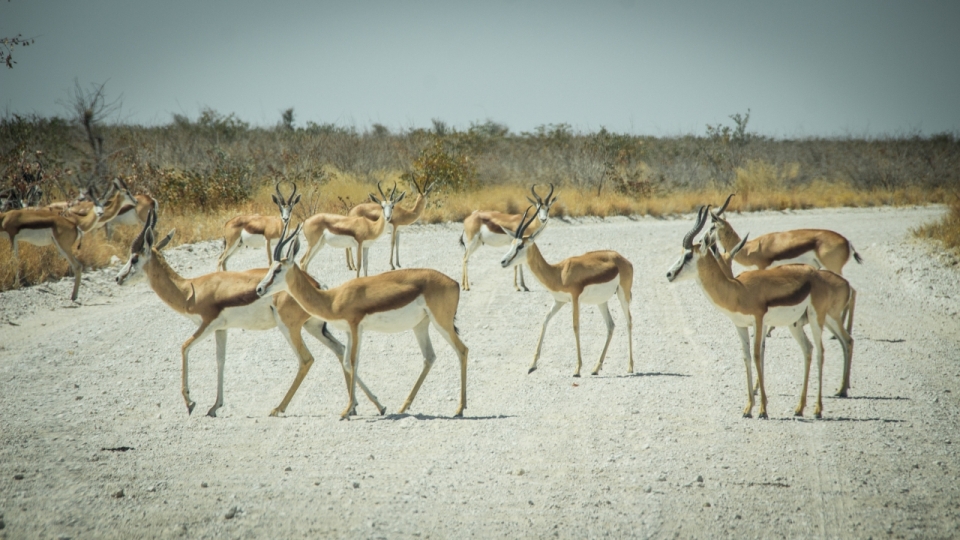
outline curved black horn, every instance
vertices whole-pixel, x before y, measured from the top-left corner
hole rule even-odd
[[[701,206],[698,212],[697,222],[693,228],[687,233],[683,239],[683,249],[692,249],[692,239],[698,234],[705,224],[707,207]]]
[[[539,196],[535,190],[535,184],[532,184],[530,190],[531,188],[531,193],[532,193],[537,204],[543,205],[543,199]]]
[[[386,201],[387,197],[382,190],[380,181],[378,181],[377,186],[379,192],[382,198]]]
[[[297,184],[294,182],[292,182],[293,186],[293,190],[290,197],[290,199],[291,201],[296,194],[297,192]]]
[[[288,227],[288,223],[284,222],[282,227],[280,239],[274,250],[273,259],[275,261],[280,261],[282,258],[281,254],[286,244],[299,233],[302,224],[297,227],[293,233],[288,237],[286,235]]]
[[[741,241],[730,252],[731,261],[734,257],[735,258],[739,251],[743,248],[749,237],[749,233],[747,233]]]
[[[547,196],[546,199],[546,205],[548,206],[552,204],[551,197],[553,195],[554,191],[554,184],[550,182],[550,191]]]
[[[395,181],[394,184],[393,189],[390,195],[390,200],[393,201],[396,194],[397,187],[397,183]]]
[[[718,216],[722,215],[724,211],[727,207],[730,201],[735,194],[734,195],[733,193],[728,196],[726,200],[719,210],[714,215]]]
[[[527,213],[534,207],[530,206],[524,211],[523,217],[522,215],[520,225],[516,232],[516,238],[522,238],[526,230],[532,223],[537,217],[537,213],[534,213],[528,221],[526,219]]]

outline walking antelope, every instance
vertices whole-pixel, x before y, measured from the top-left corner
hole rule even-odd
[[[460,339],[454,321],[458,307],[460,291],[456,282],[438,271],[430,269],[405,269],[392,271],[373,276],[353,279],[337,287],[323,291],[294,261],[299,249],[299,226],[292,234],[281,239],[274,252],[274,263],[256,289],[258,296],[268,296],[285,291],[297,301],[301,307],[313,316],[328,322],[336,328],[347,332],[348,361],[344,362],[350,375],[349,402],[341,417],[347,417],[354,395],[353,380],[359,381],[358,372],[360,341],[366,331],[394,333],[412,329],[424,357],[424,365],[419,377],[398,413],[404,413],[411,405],[419,389],[436,358],[429,335],[430,324],[453,347],[459,357],[461,377],[460,401],[454,416],[462,416],[466,403],[466,373],[468,349]],[[292,242],[290,249],[283,255],[284,247]]]
[[[464,248],[462,284],[463,291],[470,290],[467,267],[470,256],[482,245],[489,245],[495,247],[502,247],[511,244],[513,237],[507,230],[519,230],[523,217],[519,214],[509,214],[493,211],[482,211],[476,210],[464,220],[464,230],[460,238],[460,243]],[[552,197],[555,187],[550,183],[550,191],[546,198],[542,199],[536,192],[535,185],[531,185],[531,192],[534,198],[526,197],[536,208],[535,218],[540,221],[535,228],[542,227],[548,220],[550,207],[556,202],[557,197]],[[514,286],[517,291],[529,291],[524,282],[522,264],[517,264],[514,268]]]
[[[74,253],[74,249],[78,248],[83,232],[76,222],[49,210],[41,209],[21,209],[0,214],[0,232],[11,241],[12,255],[16,265],[16,283],[20,282],[19,242],[25,242],[38,246],[54,245],[62,257],[66,259],[74,275],[74,284],[71,295],[71,300],[76,301],[82,273],[82,265]],[[90,212],[94,219],[97,214]]]
[[[425,180],[422,186],[414,180],[413,183],[418,193],[413,209],[408,210],[400,206],[395,206],[389,222],[391,226],[391,243],[390,264],[391,270],[400,268],[399,255],[399,228],[413,224],[421,217],[426,205],[426,198],[436,185],[429,185]],[[348,216],[363,216],[370,220],[376,220],[382,212],[381,205],[371,202],[356,205],[348,212]],[[346,255],[348,269],[355,270],[351,248],[346,248]]]
[[[274,416],[283,413],[313,364],[314,359],[302,340],[301,328],[306,330],[334,353],[344,370],[345,381],[349,381],[343,362],[343,346],[327,330],[324,322],[310,316],[288,295],[282,294],[272,298],[262,298],[256,294],[256,286],[266,275],[267,269],[256,269],[239,272],[217,272],[193,278],[183,278],[166,262],[160,251],[172,238],[174,231],[155,243],[156,214],[151,210],[143,229],[132,245],[130,259],[120,270],[116,278],[117,283],[122,286],[148,279],[150,286],[165,304],[199,325],[193,335],[184,342],[181,348],[182,366],[182,395],[190,414],[196,405],[190,397],[188,382],[188,354],[193,346],[212,335],[216,337],[217,373],[217,399],[206,415],[215,417],[217,410],[223,406],[223,377],[228,329],[267,330],[277,326],[299,359],[299,370],[290,388],[279,405],[269,415]],[[382,414],[386,410],[358,378],[361,389]],[[351,414],[356,404],[352,401]]]
[[[250,215],[237,216],[227,221],[224,227],[224,244],[223,251],[218,260],[217,270],[226,270],[226,262],[241,246],[246,245],[253,247],[266,246],[268,264],[272,263],[272,254],[271,241],[279,239],[283,225],[289,221],[294,207],[302,198],[297,192],[297,187],[295,183],[290,196],[285,198],[281,192],[278,183],[275,187],[276,193],[272,195],[272,199],[280,210],[280,217],[274,216]]]
[[[554,266],[545,260],[535,242],[546,226],[546,221],[526,239],[522,236],[537,216],[525,221],[528,212],[524,212],[517,230],[507,230],[513,240],[501,263],[503,268],[514,267],[524,261],[536,277],[550,292],[554,299],[554,305],[544,320],[533,361],[527,373],[533,372],[536,368],[547,326],[554,315],[567,303],[571,303],[573,311],[573,327],[577,349],[577,367],[573,377],[580,377],[581,358],[579,320],[581,303],[597,304],[607,327],[607,337],[598,362],[591,374],[597,375],[601,368],[611,340],[614,326],[608,307],[608,300],[616,293],[627,322],[629,357],[628,373],[633,373],[634,368],[632,348],[632,318],[630,310],[631,293],[633,277],[633,265],[616,251],[595,251],[565,259]]]
[[[389,197],[384,194],[379,182],[378,187],[382,199],[378,199],[374,194],[370,193],[371,200],[382,208],[379,215],[374,221],[360,216],[348,216],[322,213],[314,215],[303,222],[302,227],[307,243],[307,250],[299,264],[305,272],[311,260],[324,245],[329,244],[334,247],[347,248],[357,248],[356,277],[360,276],[361,264],[365,275],[367,275],[369,244],[378,239],[384,231],[386,225],[392,218],[394,206],[404,198],[405,192],[397,196],[395,185]]]
[[[847,280],[837,274],[800,264],[785,265],[769,269],[743,272],[735,280],[725,273],[709,234],[699,245],[693,245],[693,239],[705,225],[709,209],[701,206],[695,226],[684,236],[682,255],[668,271],[667,280],[674,281],[695,278],[710,301],[735,324],[739,333],[746,371],[748,403],[743,412],[743,417],[751,417],[754,401],[752,389],[751,358],[748,328],[754,327],[753,361],[758,373],[760,396],[759,418],[767,418],[763,363],[765,331],[768,326],[787,326],[803,350],[805,371],[802,394],[794,415],[802,415],[805,407],[810,360],[810,344],[802,330],[803,318],[810,324],[817,353],[819,383],[815,416],[821,418],[822,406],[823,327],[829,329],[839,340],[843,349],[845,370],[849,367],[852,358],[853,340],[842,324],[844,311],[856,300]]]
[[[108,191],[103,199],[107,200],[106,204],[102,203],[94,188],[81,192],[79,199],[71,203],[52,203],[46,208],[55,211],[60,208],[63,216],[76,222],[86,234],[102,227],[116,219],[123,207],[130,204],[134,204],[136,200],[122,180],[116,178],[112,182]],[[91,218],[91,209],[96,216],[96,220]]]

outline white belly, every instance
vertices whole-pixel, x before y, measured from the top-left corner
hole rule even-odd
[[[244,230],[240,235],[241,245],[251,247],[265,247],[266,243],[265,235],[259,234],[253,234],[249,233]]]
[[[325,243],[337,248],[356,248],[358,245],[356,241],[353,237],[346,235],[339,235],[331,233],[328,231],[323,232]]]
[[[810,305],[809,297],[803,302],[794,306],[783,306],[771,308],[768,310],[762,321],[763,326],[783,327],[788,326],[800,319]],[[754,316],[736,312],[729,311],[719,306],[716,306],[718,310],[727,315],[736,326],[741,327],[753,327],[755,324]]]
[[[791,259],[786,259],[774,262],[770,267],[780,266],[790,264],[806,264],[818,269],[824,267],[817,257],[814,251],[809,251],[799,256]]]
[[[261,298],[252,304],[246,306],[234,307],[223,310],[217,320],[226,328],[240,328],[252,330],[264,330],[272,328],[276,326],[276,322],[271,307],[273,296],[269,296]]]
[[[139,225],[140,223],[135,208],[131,208],[128,210],[124,210],[116,216],[116,218],[109,223],[112,225]]]
[[[495,233],[489,230],[485,224],[480,227],[479,233],[480,239],[483,244],[495,247],[501,247],[509,245],[512,242],[513,238],[506,234],[501,234]]]
[[[411,329],[422,321],[428,315],[424,298],[420,296],[415,300],[400,308],[394,310],[370,314],[363,318],[360,325],[361,332],[371,331],[383,333],[396,333]],[[339,330],[349,333],[349,324],[343,320],[329,321],[330,325]]]
[[[589,285],[584,289],[580,296],[579,301],[582,304],[600,304],[607,301],[610,297],[614,295],[619,285],[619,275],[608,282]],[[565,302],[571,302],[572,298],[570,293],[549,291],[556,301]]]
[[[38,246],[47,246],[53,243],[52,229],[46,228],[44,229],[21,229],[17,236],[17,241],[29,243]],[[69,249],[70,245],[65,247]]]

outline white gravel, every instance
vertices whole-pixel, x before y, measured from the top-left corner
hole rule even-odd
[[[278,332],[229,331],[224,407],[216,419],[201,415],[215,400],[214,340],[195,347],[190,379],[197,412],[189,417],[180,395],[180,346],[195,327],[166,307],[146,285],[120,289],[113,282],[116,268],[84,274],[79,306],[68,301],[68,280],[0,294],[0,538],[290,537],[790,537],[960,537],[960,272],[956,259],[910,238],[909,229],[943,215],[943,206],[733,214],[730,222],[744,234],[813,226],[834,229],[850,238],[866,262],[847,266],[845,274],[858,290],[851,398],[825,398],[824,420],[791,416],[799,396],[802,364],[799,349],[787,332],[775,332],[766,346],[770,421],[742,418],[744,376],[737,337],[727,318],[713,309],[694,282],[669,285],[664,276],[694,218],[554,221],[538,242],[550,262],[595,249],[616,249],[635,264],[633,315],[637,374],[626,375],[626,336],[619,308],[610,309],[618,325],[602,373],[573,379],[575,354],[568,307],[552,321],[537,372],[526,375],[541,322],[553,301],[528,273],[529,294],[512,291],[512,272],[499,268],[501,249],[481,248],[471,259],[472,290],[462,294],[457,322],[470,352],[466,418],[452,419],[460,384],[455,354],[434,334],[438,359],[409,415],[394,414],[419,374],[422,361],[413,333],[365,336],[360,374],[389,410],[382,417],[363,399],[355,421],[337,420],[346,399],[340,371],[329,351],[304,334],[317,362],[283,418],[267,418],[295,376],[296,360]],[[400,240],[404,266],[432,266],[459,280],[462,255],[458,225],[412,226]],[[187,276],[214,271],[219,242],[172,248],[167,259]],[[596,308],[586,307],[581,320],[585,373],[594,365],[606,333]],[[325,249],[313,260],[312,273],[331,286],[350,278],[341,250]],[[840,381],[841,353],[836,341],[828,341],[824,393],[831,396]],[[248,249],[233,257],[233,269],[264,265],[263,249]],[[371,251],[371,272],[387,269],[388,244],[380,241]]]

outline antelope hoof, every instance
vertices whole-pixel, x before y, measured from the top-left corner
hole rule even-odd
[[[839,389],[835,395],[835,397],[839,397],[844,398],[848,397],[847,390],[845,389]]]
[[[582,377],[581,376],[579,372],[578,372],[574,374],[573,377],[578,378]]]
[[[532,373],[538,368],[535,366],[531,367],[530,367],[528,371],[528,374]]]
[[[822,418],[822,413],[818,412],[816,413],[815,414],[815,418],[820,419]]]
[[[463,413],[462,409],[460,410],[458,410],[454,415],[455,418],[461,418],[463,417]]]
[[[379,408],[379,415],[381,416],[385,415],[386,409],[386,408],[387,407],[383,406]]]
[[[194,402],[189,402],[187,405],[188,411],[188,415],[192,413],[196,405],[196,403]]]
[[[215,406],[208,410],[208,411],[206,415],[210,417],[214,417],[214,419],[217,415],[216,414],[218,408],[219,407]]]
[[[747,411],[743,413],[742,417],[745,418],[752,418],[752,413],[748,411]]]
[[[795,409],[794,416],[797,417],[803,417],[803,412],[801,409],[797,409],[796,411]]]
[[[269,417],[278,417],[280,413],[284,412],[282,411],[278,408],[275,408],[270,412]]]
[[[766,412],[762,412],[758,415],[758,419],[764,419],[764,420],[768,419],[768,416]]]

